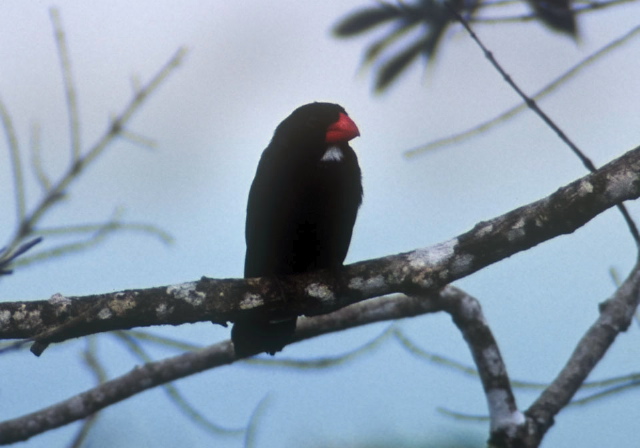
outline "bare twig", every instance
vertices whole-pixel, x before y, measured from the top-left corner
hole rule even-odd
[[[42,190],[45,194],[51,188],[51,181],[44,168],[42,162],[41,152],[42,148],[41,143],[41,135],[40,126],[36,123],[32,125],[30,142],[31,154],[31,166],[35,176]]]
[[[173,348],[182,351],[191,351],[203,348],[203,345],[199,345],[159,335],[143,330],[128,330],[127,333],[138,340],[153,343],[165,347]]]
[[[417,357],[442,367],[457,371],[465,375],[477,378],[479,376],[477,368],[459,362],[451,358],[437,354],[428,352],[418,346],[398,328],[394,327],[393,332],[396,339],[408,352]],[[587,381],[582,384],[581,389],[595,389],[619,387],[625,384],[640,382],[640,373],[629,374],[613,377],[602,380]],[[549,383],[520,380],[511,379],[510,383],[514,389],[533,390],[542,390],[548,387]]]
[[[41,242],[43,238],[39,237],[32,240],[26,242],[19,246],[11,253],[8,252],[8,249],[0,249],[0,275],[7,275],[12,273],[12,270],[7,268],[13,263],[15,263],[15,260],[33,247]]]
[[[76,435],[73,439],[69,445],[69,448],[81,448],[84,444],[92,429],[94,425],[97,421],[101,413],[96,413],[87,417],[78,431]]]
[[[121,222],[119,216],[115,216],[108,221],[101,223],[72,225],[60,227],[48,227],[40,228],[34,233],[43,236],[67,236],[75,234],[82,234],[93,233],[105,230],[119,230],[140,231],[155,235],[165,244],[171,244],[173,241],[173,237],[161,229],[150,224],[130,222]]]
[[[341,355],[302,360],[282,357],[275,358],[249,358],[244,361],[245,364],[263,367],[268,367],[272,368],[276,367],[297,369],[302,370],[331,368],[341,366],[365,355],[371,353],[378,348],[384,343],[394,334],[395,324],[392,324],[379,335],[357,348]]]
[[[82,154],[80,146],[80,129],[76,96],[68,50],[58,11],[52,8],[51,15],[65,86],[71,138],[72,153],[71,162],[65,173],[56,180],[52,182],[43,169],[40,153],[39,127],[34,127],[32,131],[32,164],[37,180],[45,192],[30,212],[26,210],[23,172],[17,138],[8,111],[0,100],[0,116],[7,139],[12,162],[16,200],[18,224],[5,250],[0,255],[0,263],[5,263],[12,255],[28,236],[38,233],[38,226],[44,216],[52,206],[64,198],[71,183],[76,180],[93,161],[97,159],[115,138],[122,137],[135,140],[137,144],[149,144],[150,141],[127,130],[126,126],[133,115],[149,97],[183,60],[186,50],[181,47],[148,83],[139,88],[130,102],[113,120],[104,134],[86,153]],[[26,264],[84,249],[102,240],[108,233],[118,230],[134,230],[154,233],[167,242],[171,236],[151,225],[132,223],[128,224],[112,220],[101,225],[96,231],[94,236],[87,241],[65,244],[20,260],[17,264]],[[79,227],[68,227],[68,234],[78,231]]]
[[[25,266],[48,259],[55,258],[68,254],[78,252],[89,248],[95,246],[104,240],[109,234],[118,229],[118,227],[107,223],[98,228],[95,233],[83,241],[77,241],[70,243],[63,244],[44,250],[42,250],[28,257],[24,257],[12,264],[15,266]]]
[[[475,422],[486,422],[490,420],[489,416],[485,415],[474,415],[460,412],[449,409],[445,407],[436,407],[437,411],[442,414],[457,420]]]
[[[44,250],[35,253],[27,257],[23,257],[19,260],[13,263],[14,266],[19,267],[27,266],[31,264],[64,255],[81,251],[97,245],[103,241],[110,235],[115,232],[130,231],[139,232],[157,237],[165,244],[171,244],[174,238],[169,234],[156,226],[150,224],[142,223],[121,222],[117,210],[113,217],[108,221],[98,224],[92,224],[58,227],[42,228],[32,233],[44,236],[67,236],[75,234],[92,234],[84,240],[63,244]]]
[[[25,188],[22,165],[20,154],[18,141],[15,132],[10,114],[0,98],[0,116],[7,141],[11,161],[12,171],[14,182],[14,189],[16,197],[16,218],[19,223],[24,219],[26,212]],[[12,250],[13,245],[9,245],[9,250]]]
[[[610,396],[618,394],[625,391],[629,389],[636,388],[640,387],[640,378],[635,380],[631,381],[608,388],[602,391],[599,391],[582,398],[572,400],[569,404],[569,406],[579,406],[588,404],[594,402]]]
[[[87,345],[83,355],[84,361],[95,376],[98,384],[102,384],[108,379],[104,368],[96,355],[97,349],[96,336],[91,336],[87,338]],[[84,419],[83,424],[70,444],[68,448],[81,448],[86,440],[90,432],[100,415],[101,413],[97,412]]]
[[[204,416],[204,415],[190,404],[174,385],[169,383],[161,385],[171,400],[190,420],[211,433],[215,435],[230,436],[239,436],[245,434],[245,428],[227,428],[217,424]],[[117,331],[113,333],[120,341],[124,343],[131,353],[141,360],[146,363],[152,362],[151,358],[132,335],[124,331]]]
[[[415,356],[446,368],[450,368],[469,376],[475,377],[475,378],[479,377],[478,371],[476,368],[463,364],[451,359],[440,355],[429,353],[419,347],[415,344],[402,332],[396,329],[394,335],[396,339],[404,349],[405,349],[410,353]]]
[[[454,134],[449,136],[437,139],[404,152],[405,157],[414,157],[427,151],[435,149],[464,141],[481,134],[506,121],[516,116],[528,108],[526,102],[523,102],[494,117],[466,130]],[[537,101],[545,97],[586,68],[604,56],[610,54],[612,50],[631,41],[633,37],[637,36],[640,32],[640,25],[639,25],[618,38],[610,42],[603,47],[582,60],[534,94],[530,97]]]
[[[270,400],[269,399],[270,397],[268,393],[257,405],[252,414],[250,418],[249,425],[245,434],[244,444],[244,448],[254,448],[258,446],[256,440],[259,426],[259,422],[261,418],[265,413]]]
[[[568,10],[571,14],[579,15],[604,9],[635,1],[637,0],[614,0],[610,1],[591,1],[581,2],[577,1],[573,2],[573,7]],[[470,22],[481,24],[495,24],[519,22],[527,22],[539,20],[539,16],[534,13],[527,13],[525,14],[506,16],[483,17],[475,16],[469,19]],[[481,2],[482,9],[489,9],[494,10],[496,6],[503,6],[512,2]]]
[[[63,78],[65,89],[70,132],[71,148],[71,159],[73,163],[80,158],[81,145],[80,138],[80,123],[78,109],[77,99],[69,55],[68,47],[66,42],[65,33],[61,23],[60,15],[57,8],[50,8],[50,15],[54,30],[55,41],[56,41]]]
[[[130,119],[141,106],[146,98],[156,90],[175,68],[179,66],[187,50],[180,48],[151,80],[137,93],[133,99],[118,116],[114,119],[106,133],[90,148],[86,154],[80,156],[71,166],[58,182],[54,184],[47,194],[26,218],[14,240],[20,238],[33,228],[47,210],[63,196],[68,187],[89,164],[102,154],[105,149],[114,139],[120,135],[121,130],[125,128]]]
[[[125,139],[131,143],[144,148],[149,149],[154,149],[156,146],[156,142],[152,139],[143,135],[141,135],[130,130],[123,130],[121,133],[121,138]]]

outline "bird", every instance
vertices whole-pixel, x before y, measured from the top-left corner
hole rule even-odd
[[[248,197],[245,232],[246,248],[244,278],[263,277],[280,278],[284,276],[327,268],[338,275],[348,251],[357,214],[363,198],[362,175],[356,154],[348,142],[360,135],[359,129],[343,107],[337,104],[322,102],[314,102],[298,107],[278,125],[269,144],[262,153]],[[296,327],[297,316],[275,316],[256,315],[235,321],[231,334],[236,356],[243,357],[263,352],[273,355],[290,342]]]

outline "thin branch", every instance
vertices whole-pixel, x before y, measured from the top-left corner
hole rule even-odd
[[[51,181],[43,166],[41,153],[42,149],[41,143],[40,126],[35,122],[32,126],[31,131],[30,147],[31,151],[31,166],[35,176],[42,190],[45,194],[51,187]]]
[[[96,336],[91,336],[87,338],[87,345],[83,355],[84,361],[95,376],[98,384],[104,383],[108,379],[104,367],[99,360],[97,356],[97,351]],[[69,448],[78,448],[82,447],[91,430],[99,417],[101,413],[97,412],[87,417],[84,421],[81,427],[69,446]]]
[[[539,20],[539,16],[534,13],[527,13],[513,16],[503,16],[487,17],[475,16],[469,19],[469,22],[480,24],[500,24],[518,22],[527,22]],[[596,2],[589,1],[587,2],[573,2],[574,6],[567,11],[567,13],[578,15],[596,11],[619,5],[636,1],[637,0],[612,0],[614,1]],[[502,6],[512,2],[484,2],[480,4],[484,7]]]
[[[420,359],[425,360],[438,366],[454,370],[471,377],[478,378],[479,374],[477,368],[459,362],[451,358],[428,352],[418,346],[397,328],[394,335],[401,346],[411,354]],[[547,387],[549,383],[539,383],[512,379],[510,382],[512,388],[517,389],[526,389],[541,390]],[[587,387],[587,382],[584,386]]]
[[[129,130],[123,129],[121,133],[121,137],[131,143],[144,148],[149,149],[155,149],[157,145],[155,140],[140,134],[134,132]]]
[[[455,370],[465,375],[477,378],[479,375],[477,368],[467,365],[445,356],[428,352],[417,345],[400,330],[396,327],[394,330],[394,336],[403,348],[416,357],[449,369]],[[634,382],[640,382],[640,373],[635,373],[604,379],[605,380],[586,381],[581,385],[581,389],[596,389],[615,386],[615,387]],[[512,379],[510,383],[513,389],[534,390],[543,390],[549,386],[549,382],[536,382]]]
[[[69,448],[81,448],[84,444],[90,432],[98,419],[100,415],[98,412],[87,417],[84,421],[81,427],[76,435],[69,445]]]
[[[490,119],[485,121],[466,130],[441,138],[437,139],[415,148],[405,151],[403,156],[410,158],[422,154],[427,151],[461,142],[482,134],[499,124],[503,123],[516,116],[520,113],[528,109],[527,103],[523,102]],[[616,48],[631,41],[631,39],[640,33],[640,24],[622,36],[610,42],[603,47],[588,56],[582,60],[534,94],[531,98],[538,101],[555,91],[556,89],[604,56],[609,54]]]
[[[10,265],[14,264],[16,259],[25,253],[38,244],[42,241],[42,237],[38,237],[24,243],[19,246],[11,253],[6,248],[0,249],[0,275],[7,275],[12,273],[12,269],[8,269]]]
[[[306,359],[306,360],[286,358],[268,358],[256,357],[246,359],[243,363],[249,365],[274,368],[275,367],[299,369],[300,370],[321,369],[337,367],[353,361],[363,355],[370,354],[388,340],[394,333],[396,324],[392,324],[379,335],[357,348],[341,355],[328,357],[322,357],[314,359]]]
[[[172,383],[162,384],[164,390],[172,401],[190,420],[211,433],[215,435],[230,436],[239,436],[245,434],[245,428],[227,428],[217,424],[208,419],[199,411],[189,403]],[[152,362],[151,358],[136,340],[129,332],[121,331],[112,332],[129,350],[132,354],[141,360],[146,363]]]
[[[56,227],[42,227],[32,233],[36,235],[47,236],[67,236],[75,234],[82,234],[98,232],[106,229],[111,230],[121,230],[138,231],[151,234],[157,237],[165,244],[172,244],[174,239],[169,233],[151,224],[131,222],[120,222],[120,216],[113,216],[110,220],[103,223],[71,225]]]
[[[70,132],[71,148],[71,156],[72,164],[76,162],[80,157],[81,146],[80,139],[80,123],[78,110],[77,97],[72,72],[68,48],[58,9],[54,7],[50,9],[50,16],[54,30],[54,34],[59,56],[61,69],[64,82]]]
[[[113,121],[108,130],[88,152],[77,159],[59,181],[53,185],[49,192],[25,219],[18,234],[13,238],[16,240],[22,237],[33,228],[47,210],[62,197],[69,186],[87,166],[91,164],[120,133],[134,114],[142,105],[148,96],[152,94],[160,85],[181,63],[186,53],[186,49],[180,48],[151,80],[139,91],[125,108]]]
[[[97,355],[97,336],[91,336],[87,338],[86,348],[83,353],[83,357],[84,361],[91,371],[95,375],[95,379],[98,384],[105,383],[108,379],[106,371],[104,367],[100,361]]]
[[[186,52],[181,47],[148,83],[136,91],[133,98],[120,114],[115,117],[107,130],[94,146],[82,156],[80,145],[80,128],[76,94],[72,74],[68,48],[58,11],[52,7],[50,14],[59,55],[61,68],[64,80],[71,138],[72,154],[71,162],[66,172],[53,183],[42,168],[40,134],[38,126],[33,126],[31,136],[32,167],[38,181],[45,193],[31,211],[26,210],[24,179],[17,139],[10,116],[4,104],[0,101],[0,116],[8,143],[14,179],[14,187],[16,196],[17,226],[5,250],[0,251],[0,273],[8,273],[7,260],[15,260],[13,253],[22,246],[25,238],[37,233],[38,224],[49,209],[65,197],[68,186],[81,175],[85,168],[97,158],[116,137],[123,137],[133,141],[137,144],[149,144],[149,140],[135,134],[125,132],[124,128],[132,116],[142,105],[147,97],[154,92],[181,62]],[[15,265],[22,265],[84,249],[99,242],[110,232],[117,230],[132,230],[155,234],[166,242],[170,241],[171,237],[157,227],[145,224],[133,223],[123,223],[113,220],[98,227],[94,236],[86,241],[66,244],[21,259]],[[80,229],[76,227],[67,227],[67,233],[72,233]]]
[[[586,397],[572,400],[567,406],[571,407],[586,404],[624,391],[628,389],[640,386],[640,372],[596,381],[586,381],[580,386],[580,390],[586,390],[607,388],[604,390],[596,392]],[[435,364],[441,367],[450,368],[468,376],[479,377],[477,368],[461,363],[450,358],[428,352],[419,347],[398,329],[394,329],[394,335],[403,348],[413,355],[419,358]],[[532,382],[512,379],[510,383],[513,389],[535,390],[543,390],[548,387],[549,383]],[[438,408],[439,412],[456,419],[484,421],[489,421],[489,416],[474,416],[445,408]]]
[[[97,142],[79,162],[81,166],[88,164],[102,153],[107,145],[116,137],[120,135],[122,129],[124,129],[131,118],[139,108],[149,95],[151,95],[163,82],[182,62],[187,52],[186,48],[179,48],[170,59],[153,78],[136,93],[132,102],[126,107],[124,111],[113,120],[110,127],[110,131]]]
[[[165,347],[173,348],[182,351],[192,351],[202,349],[204,346],[178,340],[164,336],[153,334],[148,331],[140,330],[127,330],[126,332],[136,339],[156,344]]]
[[[105,241],[107,237],[116,232],[123,231],[131,231],[140,232],[154,236],[158,238],[165,244],[173,244],[173,237],[163,230],[151,224],[139,223],[125,223],[117,221],[110,221],[100,224],[91,224],[71,226],[46,228],[33,232],[33,234],[45,236],[66,236],[74,234],[83,234],[90,233],[94,234],[82,241],[78,241],[62,244],[36,253],[28,257],[24,257],[12,264],[18,267],[24,267],[34,263],[82,251],[95,246]]]
[[[450,11],[467,31],[476,44],[480,47],[486,58],[502,77],[524,102],[532,110],[544,121],[573,152],[590,172],[594,172],[596,168],[592,161],[583,153],[555,123],[551,118],[538,107],[537,103],[522,90],[502,67],[498,62],[492,52],[487,49],[478,36],[471,28],[466,20],[447,2]]]
[[[417,357],[443,367],[452,369],[462,373],[468,376],[479,377],[478,369],[461,363],[449,358],[427,352],[415,344],[403,333],[400,330],[396,329],[394,335],[396,339],[407,352]]]
[[[95,234],[83,241],[78,241],[59,245],[49,249],[38,252],[28,257],[23,257],[13,265],[23,267],[52,258],[56,258],[73,253],[76,253],[98,245],[106,239],[115,229],[106,224],[95,232]]]
[[[244,444],[244,448],[254,448],[258,446],[256,441],[259,422],[265,413],[270,400],[269,394],[266,394],[258,404],[254,410],[250,418],[249,425],[245,434]]]
[[[15,351],[21,350],[26,348],[28,344],[35,341],[35,338],[26,338],[15,342],[7,343],[3,343],[0,347],[0,355]]]
[[[18,141],[15,132],[10,114],[0,98],[0,116],[7,141],[11,163],[12,171],[14,182],[14,186],[16,206],[16,218],[19,223],[24,219],[26,212],[25,186],[21,159],[20,154]],[[10,244],[9,250],[12,249]]]
[[[543,120],[574,153],[581,161],[586,168],[591,172],[595,172],[597,169],[593,163],[562,130],[555,123],[537,104],[534,99],[531,98],[524,93],[497,61],[492,52],[487,49],[472,29],[467,21],[452,7],[448,1],[444,1],[451,13],[463,26],[467,31],[471,37],[481,49],[486,57],[503,78],[528,106],[532,110]],[[617,205],[624,218],[636,244],[640,249],[640,232],[625,206],[622,204]]]
[[[623,375],[605,379],[603,380],[585,381],[581,387],[581,389],[608,388],[613,387],[611,386],[617,387],[623,384],[634,383],[640,382],[640,373],[633,373],[631,374]]]
[[[35,232],[36,225],[51,206],[63,198],[67,188],[96,157],[100,155],[112,140],[119,135],[123,127],[145,100],[179,64],[184,56],[185,50],[180,48],[148,84],[143,87],[120,115],[116,117],[109,130],[86,155],[75,160],[67,172],[52,187],[42,168],[39,153],[39,144],[37,137],[33,136],[33,165],[41,185],[47,189],[46,193],[30,214],[26,215],[24,184],[17,141],[10,116],[0,100],[0,113],[9,145],[12,162],[16,195],[17,213],[20,219],[18,227],[12,239],[0,256],[4,274],[9,272],[6,268],[7,260],[15,260],[14,252],[19,248],[22,240]],[[171,236],[154,226],[140,223],[123,223],[112,221],[100,226],[93,237],[87,241],[67,244],[37,254],[32,257],[25,257],[16,263],[22,265],[84,249],[101,241],[108,232],[119,230],[132,230],[155,234],[166,242],[171,242]],[[70,226],[68,232],[80,231],[79,227]]]
[[[640,379],[636,379],[636,380],[614,386],[606,389],[606,390],[597,392],[582,398],[573,400],[569,404],[569,406],[579,406],[588,404],[598,400],[618,394],[632,388],[638,388],[640,385]]]
[[[596,401],[619,394],[627,390],[640,387],[640,378],[636,375],[630,375],[627,377],[635,377],[635,379],[619,383],[612,387],[608,387],[604,390],[593,393],[585,397],[578,399],[574,399],[567,404],[567,408],[589,404]],[[443,414],[458,420],[478,421],[479,422],[489,421],[489,416],[485,415],[473,415],[457,411],[442,407],[436,409]],[[580,386],[580,390],[599,387],[603,386],[596,383],[612,382],[616,382],[620,381],[622,377],[600,382],[585,382]],[[537,383],[525,383],[536,387],[530,387],[537,389],[543,389],[549,386],[549,384],[542,384],[539,388]],[[515,381],[511,381],[511,387],[517,388]]]
[[[437,407],[436,409],[439,413],[457,420],[484,423],[490,420],[489,416],[485,415],[475,415],[454,411],[444,407]]]

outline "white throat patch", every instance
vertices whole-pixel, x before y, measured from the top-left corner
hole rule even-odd
[[[331,146],[326,149],[324,154],[321,159],[322,162],[340,162],[344,158],[344,154],[340,147],[336,146]]]

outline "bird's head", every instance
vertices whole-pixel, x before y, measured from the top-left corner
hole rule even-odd
[[[355,123],[349,117],[344,108],[337,104],[316,102],[301,106],[292,112],[277,128],[274,135],[273,142],[278,141],[288,145],[297,146],[301,145],[308,146],[324,146],[328,144],[333,145],[347,142],[360,135],[359,131]]]

